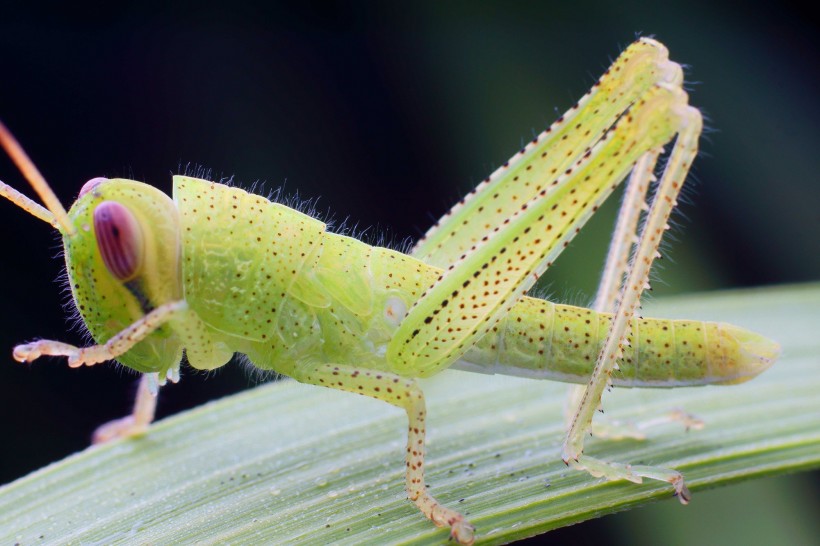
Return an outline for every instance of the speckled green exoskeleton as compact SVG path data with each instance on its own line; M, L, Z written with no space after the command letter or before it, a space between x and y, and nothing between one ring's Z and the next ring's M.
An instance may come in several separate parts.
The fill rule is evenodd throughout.
M424 480L425 400L415 378L430 376L447 367L584 384L573 400L562 457L568 464L611 479L666 479L685 503L689 495L680 474L672 470L605 462L582 454L583 442L604 389L611 384L634 387L672 387L743 382L767 368L778 355L779 345L751 332L728 324L637 318L636 310L670 214L695 154L703 121L682 90L682 71L659 42L641 38L626 50L578 103L452 208L407 255L327 231L322 221L238 188L185 176L174 176L172 198L141 182L99 178L88 181L67 213L12 136L1 125L0 140L45 203L46 209L1 182L0 194L61 231L73 299L97 346L80 348L47 339L15 347L14 358L28 363L43 355L66 356L73 367L115 360L143 375L133 415L100 427L95 441L143 433L152 420L159 385L178 378L183 353L192 367L211 371L243 352L256 367L285 374L301 382L367 395L404 409L409 419L405 483L410 500L437 525L446 526L461 545L474 541L474 527L459 513L438 503L428 492ZM560 305L525 295L612 191L628 176L627 188L594 309ZM664 146L673 143L649 207L646 196Z

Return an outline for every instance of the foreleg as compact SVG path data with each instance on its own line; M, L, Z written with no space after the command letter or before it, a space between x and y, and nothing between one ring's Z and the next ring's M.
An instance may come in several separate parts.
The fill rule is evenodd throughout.
M176 301L158 307L130 325L103 344L82 348L54 340L40 340L30 343L16 346L13 351L13 357L19 362L30 362L42 356L68 356L68 365L73 368L85 365L90 366L114 359L125 353L161 326L188 308L184 301Z
M42 356L67 356L71 367L89 366L114 359L125 353L157 329L187 309L187 304L181 300L160 306L115 335L104 344L81 348L58 341L42 340L14 347L14 358L20 362L30 362ZM132 436L144 433L154 418L157 401L158 381L156 374L144 374L140 381L133 411L130 415L104 424L97 428L93 435L93 443L103 443L117 438Z

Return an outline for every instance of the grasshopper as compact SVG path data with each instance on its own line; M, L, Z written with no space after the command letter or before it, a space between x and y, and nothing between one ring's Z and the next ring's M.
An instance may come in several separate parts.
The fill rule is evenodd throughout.
M639 318L638 305L667 223L696 152L703 121L682 88L683 72L660 42L644 37L628 47L579 102L484 181L431 228L408 255L327 231L324 222L241 189L186 176L174 176L172 198L143 182L95 177L84 185L68 213L8 130L0 124L0 142L42 199L45 208L0 181L0 193L31 214L53 225L62 234L72 299L97 345L80 348L57 341L42 340L14 347L14 359L28 363L44 355L65 356L72 368L115 360L143 375L132 415L99 427L95 442L144 433L153 418L159 385L178 380L183 358L195 369L210 370L226 364L236 352L246 355L255 366L284 374L304 383L338 389L376 398L405 410L409 421L406 455L406 490L411 501L438 526L446 526L458 544L472 544L476 530L462 514L441 504L427 492L424 479L425 399L415 378L430 376L448 367L583 384L574 401L561 457L569 465L609 479L668 480L683 503L690 497L682 476L674 470L601 461L583 454L583 442L606 386L669 387L740 383L770 367L780 351L776 342L729 324ZM607 197L628 177L626 193L593 309L555 304L525 295ZM663 146L672 145L649 206L646 199Z

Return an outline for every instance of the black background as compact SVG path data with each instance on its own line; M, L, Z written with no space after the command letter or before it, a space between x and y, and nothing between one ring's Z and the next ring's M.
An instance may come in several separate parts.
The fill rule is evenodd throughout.
M689 192L677 220L667 263L655 284L656 294L805 281L820 279L817 71L817 25L807 14L787 5L745 4L742 10L707 2L667 2L645 7L636 2L583 2L544 4L437 3L358 5L273 4L263 7L239 3L170 7L160 3L81 5L4 4L0 20L0 117L18 137L68 208L84 181L95 176L130 176L170 191L171 175L187 164L209 167L216 177L233 175L245 187L261 180L266 190L281 186L306 198L319 198L317 210L391 240L415 239L456 200L580 97L623 47L639 35L654 35L669 47L672 58L686 65L691 102L705 112L708 126ZM80 343L61 307L66 297L59 282L59 244L50 227L7 204L0 203L2 313L0 317L0 404L6 448L0 454L0 484L83 448L96 425L128 412L133 376L114 366L69 371L61 360L45 360L29 367L14 364L10 356L13 344L39 337ZM609 207L597 216L547 277L554 299L586 304L593 293L614 211ZM160 417L256 383L245 370L230 367L211 376L191 373L161 397ZM7 158L0 158L0 179L26 192L28 188ZM588 534L581 526L563 532Z

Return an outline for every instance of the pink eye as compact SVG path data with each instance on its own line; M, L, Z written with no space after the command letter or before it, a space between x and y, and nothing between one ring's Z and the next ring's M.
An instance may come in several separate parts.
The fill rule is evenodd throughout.
M131 280L136 277L141 265L143 254L143 245L142 234L137 220L127 208L118 202L110 201L104 201L95 208L93 216L94 226L98 248L105 264L109 271L118 279L124 282Z
M78 197L82 197L87 193L91 191L104 182L108 181L108 179L104 177L96 177L89 180L83 185L81 189Z

